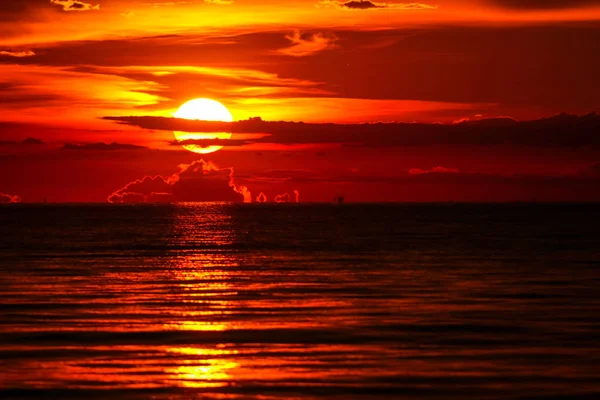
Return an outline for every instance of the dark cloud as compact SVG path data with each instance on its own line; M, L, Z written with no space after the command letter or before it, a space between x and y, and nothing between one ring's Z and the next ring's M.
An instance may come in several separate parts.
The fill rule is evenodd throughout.
M8 20L6 21L33 19L37 18L37 12L43 10L52 10L60 12L70 12L99 10L99 0L93 2L93 4L82 0L0 0L0 20Z
M245 187L236 185L234 181L232 168L220 168L210 162L200 160L187 164L181 165L179 171L169 177L159 176L147 176L126 185L109 196L107 201L111 203L128 203L185 201L194 202L212 202L216 201L251 202L251 195Z
M16 141L0 141L0 145L45 145L46 143L38 139L30 137L20 142ZM1 130L1 126L0 124L0 128Z
M0 3L0 13L18 13L26 11L33 8L42 7L50 8L51 6L50 0L2 0Z
M213 138L215 139L190 139L179 141L170 141L169 144L173 146L193 146L197 147L204 148L212 146L225 146L234 147L247 145L253 142L249 140L225 139Z
M71 41L56 43L41 44L32 49L36 54L35 59L20 59L18 63L26 63L46 65L62 65L72 67L72 71L89 72L103 72L91 66L119 66L142 65L146 66L183 65L221 66L227 64L245 65L267 56L272 56L272 51L288 46L290 41L286 37L290 31L268 31L230 36L186 35L167 35L112 39ZM105 53L112 53L113 57L105 57ZM194 49L195 53L189 51Z
M124 144L116 142L111 143L98 143L78 144L74 144L68 143L63 146L63 150L80 150L103 151L128 150L136 150L145 149L148 147L131 144Z
M187 98L218 96L209 88L244 87L268 87L273 94L266 97L333 97L359 99L431 101L448 103L435 112L436 118L455 119L466 114L456 112L456 102L473 110L471 115L479 113L488 115L491 108L494 113L524 118L560 112L588 112L600 109L600 80L596 77L600 66L600 30L596 24L588 22L559 22L497 26L451 26L435 24L417 29L408 27L380 30L319 30L324 36L337 38L335 50L318 52L297 62L283 61L278 50L289 46L285 31L258 32L229 36L214 35L164 36L40 44L27 49L36 53L34 57L0 57L0 63L68 66L72 72L118 75L132 80L157 82L161 87L151 94L174 100L160 103L161 109L174 108ZM237 74L222 76L206 73L175 71L172 75L154 76L165 65L196 65L219 68L225 65L238 68L254 66L278 79L258 80ZM0 93L0 101L10 107L24 95L17 91L6 94ZM430 119L431 112L416 110L410 120ZM147 71L108 67L147 65ZM46 100L33 98L20 101L42 103ZM399 105L398 116L407 115Z
M600 0L492 0L493 3L506 8L521 9L548 9L571 8L590 6L596 6L600 5Z
M439 166L430 169L414 168L409 169L409 175L421 175L435 173L447 173L456 174L461 172L456 168L451 168Z
M46 144L46 143L38 139L29 137L31 138L27 138L21 142L22 144L29 145L42 145Z
M362 10L379 9L390 8L410 10L413 9L435 9L438 7L426 4L413 2L409 3L395 3L377 2L366 0L351 0L347 1L327 0L322 0L317 5L321 7L336 7L353 10Z
M20 197L15 195L11 195L5 194L0 192L0 204L14 203L18 203L21 202L21 198Z
M291 145L300 144L327 144L332 143L353 146L385 147L404 146L459 145L503 145L568 148L600 146L600 116L595 113L583 116L563 114L544 119L520 122L508 119L495 119L476 121L469 121L457 124L389 123L351 124L317 124L297 122L274 122L255 119L233 122L219 122L197 121L160 117L104 117L106 119L147 129L174 131L206 132L256 133L265 134L262 138L244 140L245 144L256 143L266 143ZM233 145L240 146L240 141L233 141ZM227 145L226 141L219 141L219 145ZM206 145L215 143L211 139ZM201 140L193 143L206 143Z
M49 103L54 103L58 101L65 101L70 99L62 94L50 93L44 89L40 90L31 90L30 86L25 82L18 78L13 77L10 71L5 74L0 73L0 106L4 109L20 109L27 106L33 107L37 106L42 107L47 107ZM12 123L13 126L22 125L36 125L33 123ZM0 127L7 126L8 122L0 122ZM1 64L3 57L0 57Z
M365 9L378 8L382 8L386 6L384 5L379 5L374 3L370 1L365 1L361 0L357 1L353 0L354 1L350 1L343 3L342 2L342 6L347 8L354 9Z

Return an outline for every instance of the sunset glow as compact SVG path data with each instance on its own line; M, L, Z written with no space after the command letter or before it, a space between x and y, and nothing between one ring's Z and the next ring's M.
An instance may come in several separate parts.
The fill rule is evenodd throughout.
M348 201L428 202L433 201L588 201L600 199L598 164L600 157L594 112L600 109L600 48L600 3L595 0L438 0L434 2L297 0L281 1L35 0L5 0L0 5L0 172L0 184L0 197L5 202L102 202L125 187L144 187L143 193L123 193L120 201L201 201L208 187L197 187L194 195L172 193L179 186L167 179L179 173L179 166L203 161L235 174L229 178L247 189L246 199L275 201L279 195L301 192L300 201L328 202L343 193ZM215 129L214 125L192 124L196 121L235 121ZM130 185L138 181L154 185Z
M182 105L174 115L175 118L190 120L216 121L229 122L233 121L233 117L227 108L216 100L208 99L194 99ZM231 139L231 133L215 133L211 134L205 133L196 133L175 131L174 134L177 141L182 142L190 140L215 139ZM192 144L182 146L190 151L202 154L206 154L214 152L222 148L222 146L203 146Z
M0 399L152 399L277 400L586 399L599 398L600 222L600 0L0 0L0 338Z

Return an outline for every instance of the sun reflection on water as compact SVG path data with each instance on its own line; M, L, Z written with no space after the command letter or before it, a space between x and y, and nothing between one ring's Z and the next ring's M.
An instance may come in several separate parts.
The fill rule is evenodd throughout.
M239 367L239 364L225 357L238 354L238 350L206 348L183 347L179 348L168 348L167 352L181 355L192 356L196 359L185 361L190 365L182 365L175 367L166 369L165 373L170 377L169 380L179 385L186 387L204 388L213 387L221 387L230 385L233 380L231 370Z
M177 213L174 219L171 245L177 254L172 258L170 271L178 286L179 297L178 302L186 305L185 311L178 311L172 320L162 325L165 330L171 330L194 332L223 332L234 328L233 323L225 317L230 314L234 304L232 300L238 295L232 284L232 270L240 266L233 253L218 250L226 247L233 243L235 233L231 225L231 218L224 209L211 207L209 214L201 205L185 205L185 212ZM171 347L165 351L170 354L188 358L180 365L167 367L164 371L171 383L178 386L200 388L220 387L229 385L234 380L232 372L241 366L231 358L238 353L235 349L227 348L223 343L213 347Z

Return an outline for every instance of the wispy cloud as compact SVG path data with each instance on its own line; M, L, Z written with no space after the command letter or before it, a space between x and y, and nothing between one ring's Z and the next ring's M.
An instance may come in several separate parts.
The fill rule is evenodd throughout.
M96 74L74 68L26 65L0 64L0 85L3 89L0 98L0 119L11 121L30 121L34 114L37 122L54 121L80 121L85 119L93 124L95 116L106 115L102 110L127 108L131 109L155 104L165 99L156 94L162 85L146 80L139 81L114 74ZM67 109L72 113L68 116L64 116Z
M93 5L82 1L74 0L50 0L51 3L58 6L61 6L64 11L81 11L100 10L100 4Z
M34 52L30 50L26 50L24 51L0 51L0 56L5 56L19 58L29 57L36 56Z
M19 196L15 195L10 195L2 193L0 193L0 204L13 203L17 203L21 202L21 198Z
M291 46L289 47L278 50L277 53L295 57L302 57L311 55L323 51L335 48L337 47L335 43L337 41L337 37L332 34L327 35L322 33L308 33L302 34L299 30L285 37L291 42Z

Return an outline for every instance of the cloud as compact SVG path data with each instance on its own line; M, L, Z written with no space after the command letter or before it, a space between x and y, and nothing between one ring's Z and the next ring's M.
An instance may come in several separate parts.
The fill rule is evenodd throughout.
M581 116L562 114L553 117L529 121L520 121L504 118L470 121L454 124L400 123L378 123L350 124L287 122L264 121L259 118L234 122L218 122L196 121L159 117L104 117L109 120L146 129L193 132L213 132L252 133L265 135L257 139L246 139L245 144L263 143L288 145L311 144L338 144L350 146L382 147L407 146L456 145L472 145L476 146L495 145L570 148L600 146L600 116L595 113ZM218 143L227 147L227 141L222 141ZM238 146L243 144L234 140L233 145Z
M30 18L34 18L33 14L38 10L53 8L52 4L50 0L0 0L0 20L10 22L23 17Z
M148 147L130 144L123 144L116 142L106 144L108 143L99 143L75 144L68 143L63 146L63 150L95 150L104 151L127 150L134 150L145 149Z
M45 145L46 143L41 140L34 138L29 137L22 141L21 143L25 145Z
M213 139L188 139L179 141L177 140L171 141L168 143L172 146L196 146L202 148L206 148L212 146L227 146L231 147L242 146L247 145L252 143L250 140L226 139L215 138Z
M275 200L276 203L289 203L291 200L289 193L283 193L285 194L277 195L276 195L274 200Z
M437 9L437 6L433 6L421 3L394 3L376 2L365 0L335 1L337 0L323 0L318 3L316 7L337 7L345 9L356 10L388 9L401 9L405 10L424 9Z
M263 203L267 202L267 198L265 194L262 192L257 196L256 201L258 203Z
M419 120L452 120L477 114L507 114L529 118L560 111L587 112L600 108L596 71L600 57L595 50L600 39L600 30L588 24L574 22L555 24L492 24L472 26L439 24L418 27L401 25L386 29L347 28L305 27L301 31L337 37L336 49L322 51L307 57L284 56L279 52L292 46L285 36L291 34L290 29L232 33L180 34L38 44L31 48L37 56L15 59L21 64L68 66L86 80L91 73L137 80L138 86L152 85L141 91L158 97L154 110L173 109L192 97L215 97L233 108L239 117L248 117L262 106L263 117L318 121L326 112L335 120L350 122L404 119ZM31 73L35 78L10 79L15 83L33 80L26 91L44 92L37 73ZM548 60L545 69L532 80L530 71L536 71L540 59ZM358 18L365 12L339 11L341 17ZM538 44L553 42L553 52ZM578 46L572 46L569 37L577 37ZM105 90L88 90L90 97ZM517 85L519 90L506 90L507 85ZM485 79L474 79L485 70ZM300 115L302 109L313 115ZM104 57L107 50L115 56ZM260 74L247 68L261 69ZM69 88L86 85L64 85ZM525 104L538 104L533 109ZM4 61L15 61L7 56Z
M308 56L323 51L336 48L337 37L332 34L326 35L322 33L309 33L301 34L298 30L293 33L285 37L293 44L291 46L277 51L277 53L289 56L298 57Z
M4 56L11 57L20 58L36 56L34 52L30 50L25 50L27 51L0 51L0 56Z
M461 172L457 169L455 168L450 168L439 166L429 169L413 168L409 169L409 175L421 175L433 173L445 173L456 174Z
M46 143L38 139L30 137L20 142L14 141L0 141L0 145L45 145Z
M542 9L579 8L577 7L596 6L600 6L600 0L491 0L492 3L505 8L529 10Z
M143 203L181 201L200 202L228 201L233 202L251 202L251 194L246 187L234 184L233 168L220 168L213 163L199 160L188 164L179 165L179 171L168 177L158 176L147 176L143 178L129 183L109 196L107 200L110 203Z
M48 67L33 65L0 64L0 101L0 117L11 120L44 123L50 120L71 121L70 126L78 125L76 121L96 119L99 110L108 109L129 108L152 105L163 100L155 92L162 86L149 81L139 81L109 74L102 75L79 71L72 67ZM70 116L64 116L65 107L74 113ZM32 59L28 57L18 61Z
M49 0L53 4L62 7L63 11L82 11L99 10L101 5L93 5L89 3L86 3L82 1L74 0Z
M13 195L13 196L6 194L0 192L0 204L14 203L18 203L21 202L21 198L19 196Z

